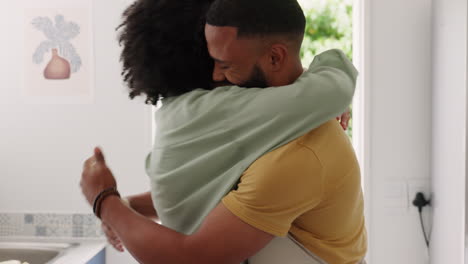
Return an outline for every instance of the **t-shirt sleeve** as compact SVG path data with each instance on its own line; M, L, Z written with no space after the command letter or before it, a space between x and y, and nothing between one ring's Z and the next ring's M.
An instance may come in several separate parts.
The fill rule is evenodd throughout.
M251 226L276 236L286 236L294 220L304 213L314 208L320 201L322 197L323 187L322 166L319 160L309 148L297 146L296 151L273 151L263 156L250 166L242 176L237 189L230 192L223 198L222 202L232 213Z

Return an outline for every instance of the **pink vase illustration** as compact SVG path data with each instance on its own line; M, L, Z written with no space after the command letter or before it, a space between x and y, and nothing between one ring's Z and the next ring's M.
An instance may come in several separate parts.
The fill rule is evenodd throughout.
M68 79L70 78L71 71L69 62L65 59L59 56L58 53L57 49L52 49L52 57L50 61L44 71L44 77L47 79L55 80Z

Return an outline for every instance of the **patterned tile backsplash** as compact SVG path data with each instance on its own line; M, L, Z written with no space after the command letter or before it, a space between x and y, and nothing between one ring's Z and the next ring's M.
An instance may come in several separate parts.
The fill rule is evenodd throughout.
M14 213L0 213L0 236L27 237L43 237L66 238L102 238L104 235L101 228L101 221L92 214L44 214Z

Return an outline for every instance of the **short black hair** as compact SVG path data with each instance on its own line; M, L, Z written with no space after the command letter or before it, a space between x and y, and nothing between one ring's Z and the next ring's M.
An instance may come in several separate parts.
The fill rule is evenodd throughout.
M211 6L207 15L207 24L220 27L225 26L236 27L238 30L238 37L261 37L273 35L298 35L303 37L306 24L304 13L297 0L216 0Z
M119 43L123 48L120 58L123 65L122 75L130 91L129 95L131 99L142 94L146 95L146 103L155 105L162 98L181 95L198 88L210 89L212 83L213 61L209 55L204 34L204 28L206 21L206 14L213 0L137 0L124 11L122 24L116 29L121 31L118 38Z

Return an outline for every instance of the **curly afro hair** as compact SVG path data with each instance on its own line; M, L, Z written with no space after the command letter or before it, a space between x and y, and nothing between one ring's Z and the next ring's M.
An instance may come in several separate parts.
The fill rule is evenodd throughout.
M214 63L209 55L204 34L204 28L206 21L206 14L213 0L137 0L124 11L122 24L116 29L120 31L118 38L119 43L123 48L120 59L123 65L122 75L130 91L130 99L143 94L147 96L145 103L155 105L160 99L183 94L198 88L212 89L212 74Z

